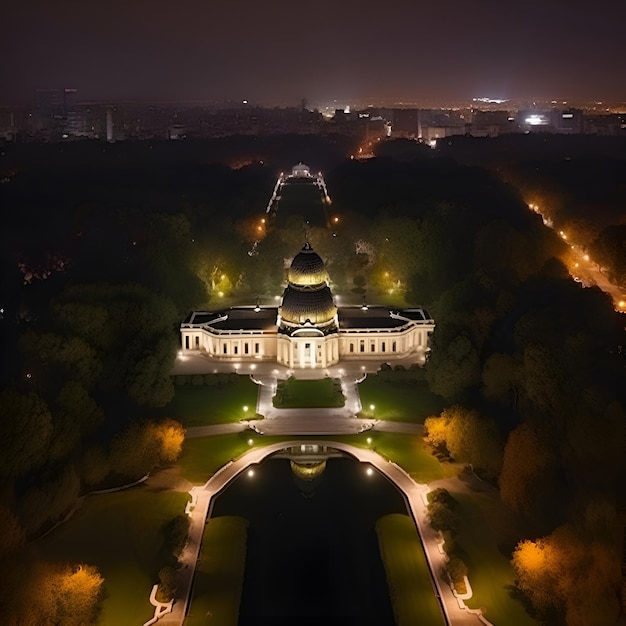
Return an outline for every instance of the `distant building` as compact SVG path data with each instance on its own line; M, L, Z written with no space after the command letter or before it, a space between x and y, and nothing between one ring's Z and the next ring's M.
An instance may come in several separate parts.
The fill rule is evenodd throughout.
M37 89L35 93L33 114L34 118L34 132L42 133L48 138L53 139L74 137L80 134L83 130L82 118L77 99L78 95L77 89L71 88L57 89Z
M243 306L220 311L192 311L181 325L181 345L183 353L196 353L216 362L243 362L273 361L291 368L324 368L342 361L361 361L365 360L388 361L411 358L418 363L423 363L428 349L428 339L436 325L426 310L420 307L397 310L382 306L366 306L337 307L331 293L327 271L321 258L307 243L293 259L288 272L288 281L279 307Z

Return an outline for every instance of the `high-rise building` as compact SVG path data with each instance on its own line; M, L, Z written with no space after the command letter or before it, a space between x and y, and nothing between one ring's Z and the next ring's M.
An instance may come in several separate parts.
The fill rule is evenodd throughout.
M58 135L75 136L81 132L80 114L77 101L78 89L68 88L61 89L56 88L52 89L39 89L35 91L34 114L34 131L54 136Z

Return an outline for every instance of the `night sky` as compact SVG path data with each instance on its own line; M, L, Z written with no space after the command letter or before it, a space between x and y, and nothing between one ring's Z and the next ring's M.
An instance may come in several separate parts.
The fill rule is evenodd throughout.
M81 99L152 99L185 100L245 99L265 104L296 104L305 96L313 106L334 100L347 103L367 97L394 101L457 100L478 97L626 100L626 41L624 0L527 0L519 3L500 0L392 0L385 2L342 0L317 0L310 2L276 0L7 0L2 11L2 40L0 44L0 103L31 102L34 88L78 87Z

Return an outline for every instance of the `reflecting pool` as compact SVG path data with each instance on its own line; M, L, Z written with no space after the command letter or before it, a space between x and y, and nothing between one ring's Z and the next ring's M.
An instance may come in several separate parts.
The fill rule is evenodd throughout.
M238 477L215 501L211 516L232 515L244 517L249 521L246 568L239 619L240 626L257 626L267 624L329 624L393 626L394 618L383 566L379 553L375 524L379 518L390 513L406 513L404 499L394 485L367 464L361 463L348 456L337 455L326 459L324 464L310 462L303 472L293 465L293 458L269 458Z

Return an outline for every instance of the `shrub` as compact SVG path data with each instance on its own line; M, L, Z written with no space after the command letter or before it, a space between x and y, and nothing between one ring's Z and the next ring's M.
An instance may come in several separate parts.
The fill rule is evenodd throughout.
M455 531L458 523L456 514L445 506L436 502L428 505L430 524L433 529L440 531Z
M446 567L448 574L451 579L457 593L466 593L466 588L464 578L468 573L468 569L466 564L458 555L453 553L448 556Z
M184 515L178 515L172 519L165 525L164 530L165 537L164 542L164 549L178 557L182 551L187 540L190 522L188 516Z
M168 564L160 569L158 574L159 584L158 590L155 598L160 602L168 602L173 599L177 588L177 570Z

